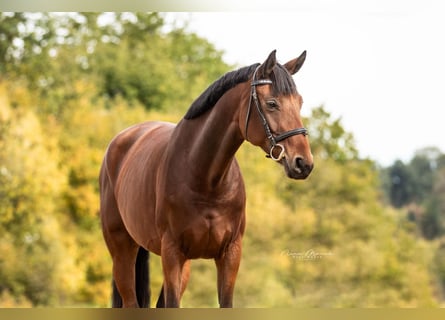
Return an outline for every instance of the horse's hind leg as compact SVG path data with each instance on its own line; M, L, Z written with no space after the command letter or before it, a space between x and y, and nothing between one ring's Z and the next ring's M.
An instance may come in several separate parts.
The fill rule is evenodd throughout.
M120 216L113 194L106 183L102 183L101 188L101 206L100 211L101 215L103 235L113 261L113 278L118 292L121 296L123 307L138 307L135 286L135 264L139 247L127 232ZM120 307L115 301L120 299L113 299L113 307Z
M115 238L119 244L119 248L113 252L110 250L113 260L113 278L116 286L122 299L122 307L138 307L135 284L135 266L138 249L139 247L135 244L131 238L129 240L125 235L115 236Z
M107 232L108 230L104 228L104 236L113 261L113 277L117 290L121 297L123 307L138 307L135 285L135 264L138 250L138 246L131 238L125 230L114 230L111 232ZM114 302L112 307L118 307ZM117 300L113 298L113 302Z

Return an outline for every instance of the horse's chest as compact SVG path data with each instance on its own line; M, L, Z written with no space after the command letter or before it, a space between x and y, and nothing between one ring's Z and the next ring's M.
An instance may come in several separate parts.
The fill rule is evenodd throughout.
M216 258L222 255L228 244L234 240L240 231L240 221L234 221L225 216L219 216L208 213L194 218L180 234L179 242L181 251L190 259L199 258Z

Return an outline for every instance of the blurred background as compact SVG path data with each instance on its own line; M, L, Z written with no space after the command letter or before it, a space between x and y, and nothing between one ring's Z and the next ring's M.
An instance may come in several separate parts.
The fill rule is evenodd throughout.
M0 307L63 306L103 307L110 306L111 284L111 260L102 238L98 213L98 174L103 155L110 140L121 130L133 124L147 120L179 121L195 98L210 84L226 72L247 64L261 62L274 47L260 52L262 58L252 57L251 62L228 57L226 51L196 31L194 16L165 13L4 13L0 14ZM326 105L311 98L305 101L304 112L315 161L315 169L307 181L286 180L282 168L264 158L264 153L245 142L237 155L245 179L247 192L247 224L242 261L235 291L235 307L424 307L445 305L445 155L438 146L427 143L399 159L396 155L381 161L363 151L367 144L357 144L354 131L347 128L336 108L341 108L341 99ZM182 307L217 307L216 273L213 261L199 260L192 263L191 279L182 303ZM150 260L152 292L156 297L162 281L159 257L152 255ZM309 75L308 71L296 76L297 87ZM284 62L298 55L304 48L290 56L284 55Z

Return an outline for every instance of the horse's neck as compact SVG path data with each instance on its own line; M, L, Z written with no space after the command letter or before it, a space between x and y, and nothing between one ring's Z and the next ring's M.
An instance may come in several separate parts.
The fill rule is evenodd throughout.
M201 186L213 188L230 176L233 167L234 155L244 140L239 128L239 106L242 98L234 92L228 91L217 103L211 110L197 118L192 120L183 120L178 126L178 131L176 136L178 140L178 145L183 151L183 159L187 164L187 174L193 175L193 181Z

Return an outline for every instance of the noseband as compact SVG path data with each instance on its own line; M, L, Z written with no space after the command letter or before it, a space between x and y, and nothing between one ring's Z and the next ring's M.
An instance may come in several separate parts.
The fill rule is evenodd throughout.
M256 79L256 74L260 66L258 66L255 71L253 75L251 86L251 93L246 118L245 127L245 131L246 141L247 139L248 124L250 116L252 103L252 99L253 99L260 117L267 137L271 145L268 157L272 159L277 162L284 158L285 150L284 146L278 142L285 140L290 137L301 134L305 136L309 134L306 128L298 128L291 130L285 132L274 136L272 133L270 126L264 113L260 105L257 94L256 87L262 85L272 84L272 81L269 79ZM281 149L280 150L278 157L274 157L273 151L277 148Z

